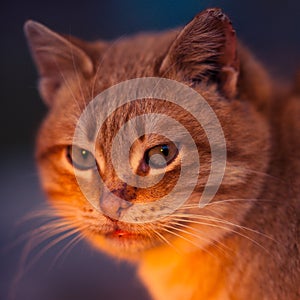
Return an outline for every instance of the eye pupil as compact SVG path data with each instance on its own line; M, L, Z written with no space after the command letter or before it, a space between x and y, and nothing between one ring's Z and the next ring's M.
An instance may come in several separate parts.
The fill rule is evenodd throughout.
M160 150L161 152L164 156L168 156L169 154L169 149L168 145L162 145Z
M163 168L167 165L171 163L176 157L178 153L178 150L176 146L172 143L168 144L158 145L147 150L145 153L144 159L147 165L148 165L152 168Z
M86 150L82 149L81 152L82 155L85 159L88 155L88 152Z

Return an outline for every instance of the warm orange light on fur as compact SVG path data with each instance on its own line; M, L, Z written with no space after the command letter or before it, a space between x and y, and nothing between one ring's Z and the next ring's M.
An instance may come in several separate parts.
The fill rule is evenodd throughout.
M300 86L284 89L273 83L266 71L237 39L230 20L218 9L209 9L198 15L180 31L171 31L155 34L143 34L113 42L85 42L73 37L64 37L35 22L29 21L24 28L40 75L40 93L49 107L49 113L41 127L37 143L37 158L43 187L53 205L64 217L77 223L86 237L95 247L118 258L130 260L137 265L139 275L155 300L215 300L300 299L299 217L300 171ZM108 154L112 141L122 124L132 117L153 113L164 113L181 123L191 134L199 151L201 166L197 184L192 195L185 205L166 218L151 223L139 224L122 222L102 214L86 200L77 183L68 149L72 143L76 122L87 104L98 94L107 88L122 81L134 78L155 76L177 80L191 87L200 93L214 110L223 128L227 149L227 164L224 178L216 196L206 207L200 209L197 202L209 175L211 159L210 147L202 127L190 115L174 104L164 102L160 99L140 99L134 103L124 105L108 118L97 136L96 154L97 170L80 171L90 180L95 180L98 170L111 192L129 201L136 203L156 201L170 191L177 182L180 166L174 164L158 184L148 189L136 188L123 183L116 175ZM138 139L136 152L132 152L132 159L137 166L143 150L165 143L160 136L150 139L148 135ZM100 199L104 186L94 184L89 193L96 199ZM90 123L90 134L94 135L93 129L95 124ZM147 175L143 164L139 173Z

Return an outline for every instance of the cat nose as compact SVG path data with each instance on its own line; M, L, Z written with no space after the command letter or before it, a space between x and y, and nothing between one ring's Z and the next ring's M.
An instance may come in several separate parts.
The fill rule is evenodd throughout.
M104 187L104 189L100 197L100 208L103 214L111 218L115 219L119 219L126 210L127 209L133 205L134 204L126 200L122 199L122 197L120 197L124 195L124 190L122 189L116 189L111 191L106 187Z

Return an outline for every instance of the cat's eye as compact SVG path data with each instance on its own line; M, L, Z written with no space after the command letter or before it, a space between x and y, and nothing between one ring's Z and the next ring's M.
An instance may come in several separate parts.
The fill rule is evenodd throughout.
M158 169L159 168L163 168L170 164L177 156L178 154L178 150L174 143L169 143L167 144L159 145L152 148L151 148L145 152L145 161L150 167Z
M67 151L67 156L71 164L76 168L80 170L87 170L92 169L96 167L96 161L94 155L89 151L83 148L82 148L75 146L68 146Z

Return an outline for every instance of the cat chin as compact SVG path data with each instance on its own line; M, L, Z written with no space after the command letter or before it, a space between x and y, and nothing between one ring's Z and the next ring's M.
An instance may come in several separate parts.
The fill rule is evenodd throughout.
M86 235L89 241L95 248L108 255L118 259L137 263L145 257L153 255L162 251L165 253L181 255L205 249L210 249L216 241L220 241L228 234L220 230L217 233L213 231L206 234L210 235L210 239L206 238L199 240L196 236L194 237L190 235L185 236L177 233L176 235L168 235L164 237L167 242L163 242L152 237L142 234L138 234L130 232L118 231L106 233L90 233Z
M124 234L112 232L104 235L99 233L88 234L88 240L94 247L111 256L121 259L136 262L143 254L143 253L150 249L154 246L150 238L145 236L141 234L128 233Z

